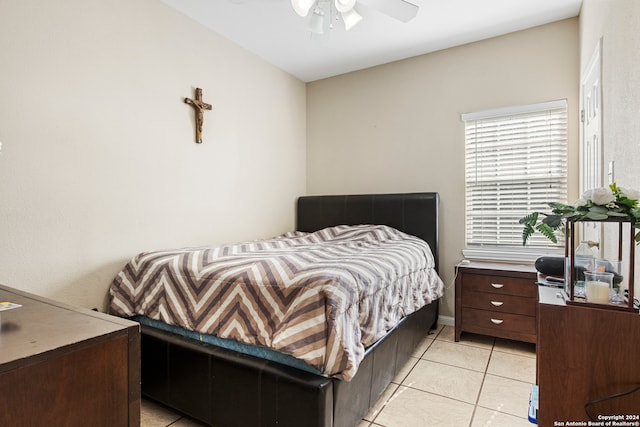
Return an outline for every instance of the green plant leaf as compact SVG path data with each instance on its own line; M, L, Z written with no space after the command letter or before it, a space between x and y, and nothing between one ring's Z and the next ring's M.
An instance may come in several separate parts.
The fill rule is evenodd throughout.
M553 213L557 214L561 214L574 213L576 209L574 206L556 202L552 202L547 204L551 207Z
M527 223L524 227L522 233L522 238L523 246L525 246L527 241L532 234L533 234L535 230L534 230L533 226Z
M594 220L603 220L608 218L607 214L605 213L600 213L592 211L591 211L586 214L587 219L588 218Z
M558 228L562 225L562 216L560 215L547 215L542 221L543 224L545 224L554 230Z
M576 209L576 213L583 216L587 214L589 211L588 207L582 206Z
M614 195L615 195L619 194L621 190L619 186L618 186L616 182L614 182L610 184L609 187Z
M539 213L537 212L533 212L524 217L519 220L519 223L524 225L528 225L532 227L535 225L538 219Z
M601 214L605 214L608 212L608 208L604 206L596 205L594 205L589 208L589 212L592 213Z
M625 196L622 196L618 198L617 197L616 204L625 206L631 209L637 207L637 201L629 198Z
M562 217L563 218L571 218L576 216L580 216L580 213L576 211L574 212L568 212L563 214Z
M536 230L540 232L542 234L548 239L554 243L557 243L557 239L554 233L554 229L545 223L541 223L536 226Z

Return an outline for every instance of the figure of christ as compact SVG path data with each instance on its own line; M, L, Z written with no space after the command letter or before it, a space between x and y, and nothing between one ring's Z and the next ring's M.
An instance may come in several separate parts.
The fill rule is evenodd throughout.
M189 98L185 98L184 102L194 107L195 111L196 129L196 143L202 143L202 130L204 118L204 110L211 110L213 106L202 101L202 88L196 88L196 92L195 101Z

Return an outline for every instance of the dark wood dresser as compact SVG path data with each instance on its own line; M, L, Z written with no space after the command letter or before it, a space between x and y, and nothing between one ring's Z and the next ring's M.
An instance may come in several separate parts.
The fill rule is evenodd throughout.
M140 426L140 331L137 323L89 310L66 305L0 285L0 302L19 303L22 307L0 312L0 426Z
M537 281L537 275L534 266L502 263L471 262L457 266L455 285L455 340L459 341L462 331L534 343L536 343Z
M562 290L540 286L539 322L537 352L537 378L539 394L538 426L598 425L607 426L616 425L636 426L640 424L640 364L637 359L640 340L640 316L636 313L576 305L566 305L562 296Z

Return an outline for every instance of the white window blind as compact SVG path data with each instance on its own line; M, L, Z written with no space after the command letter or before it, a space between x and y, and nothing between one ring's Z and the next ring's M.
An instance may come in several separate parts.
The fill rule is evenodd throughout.
M517 222L520 218L533 211L549 211L548 201L567 202L567 100L546 103L487 111L462 115L465 125L466 157L465 161L466 169L465 181L466 191L466 249L508 250L512 248L522 249L522 226ZM563 246L563 241L556 245L537 233L527 243L528 248L544 248Z

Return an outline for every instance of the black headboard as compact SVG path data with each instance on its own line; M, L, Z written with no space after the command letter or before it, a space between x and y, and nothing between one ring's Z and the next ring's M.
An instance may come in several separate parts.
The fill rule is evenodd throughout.
M311 232L335 225L355 225L364 224L387 225L425 240L430 246L434 256L437 270L438 264L438 219L439 197L437 192L421 193L383 194L348 195L304 196L299 198L297 202L297 216L296 230L300 231Z

